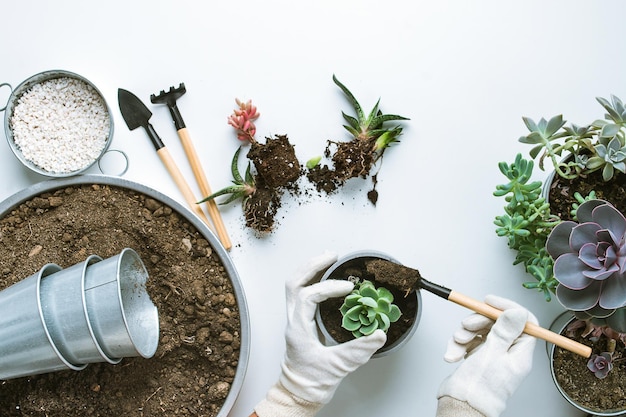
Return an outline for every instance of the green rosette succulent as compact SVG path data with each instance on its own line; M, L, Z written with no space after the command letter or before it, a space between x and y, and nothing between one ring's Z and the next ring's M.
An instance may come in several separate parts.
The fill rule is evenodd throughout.
M387 332L391 323L395 322L401 317L401 312L398 306L393 303L394 298L391 292L384 287L376 288L372 282L368 280L364 280L356 284L352 292L346 296L340 310L343 316L342 327L351 332L357 338L371 334L377 329Z

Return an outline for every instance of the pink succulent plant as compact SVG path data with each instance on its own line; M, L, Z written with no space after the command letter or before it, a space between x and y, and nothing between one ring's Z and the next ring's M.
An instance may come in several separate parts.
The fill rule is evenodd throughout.
M255 137L256 129L254 122L261 114L257 112L257 108L252 104L250 99L245 103L237 99L235 101L239 108L234 110L234 113L228 117L228 124L236 129L238 139L242 141L247 141L251 143L257 142L256 141Z

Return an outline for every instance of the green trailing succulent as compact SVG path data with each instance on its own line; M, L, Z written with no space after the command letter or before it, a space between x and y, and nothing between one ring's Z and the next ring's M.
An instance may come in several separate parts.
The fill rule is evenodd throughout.
M551 214L549 204L541 195L541 181L530 181L534 165L533 161L524 159L519 153L511 165L501 161L498 168L508 178L508 183L496 186L495 196L504 197L507 203L504 208L505 214L495 217L496 233L508 239L508 246L518 252L513 264L523 264L527 272L535 278L535 282L524 282L524 287L541 291L549 302L558 283L552 273L553 261L545 248L547 238L551 231L561 220L556 216Z
M588 125L580 126L573 124L566 126L566 122L560 114L547 120L543 118L537 123L528 117L523 118L524 122L531 133L519 138L520 142L534 145L530 152L530 156L534 159L541 154L539 161L539 166L543 171L545 158L550 159L557 174L564 178L572 179L601 170L604 181L609 181L617 172L626 173L626 108L621 100L615 96L611 96L611 101L598 97L597 100L606 111L604 119L598 119ZM563 158L569 154L570 158Z
M401 312L397 305L393 304L394 297L390 291L383 287L376 288L372 282L368 280L363 280L356 283L352 292L346 296L340 310L343 316L342 327L351 332L355 338L372 334L377 328L387 332L391 323L395 322L401 317Z
M197 203L198 204L215 198L224 195L230 195L227 199L219 204L227 204L242 198L242 204L245 204L252 194L256 193L256 186L254 178L251 172L251 164L249 162L243 178L238 168L238 159L242 148L239 146L233 157L231 164L231 172L233 176L233 185L224 188L206 197Z
M523 283L524 288L536 289L544 294L545 300L550 301L558 283L553 273L554 260L546 250L546 243L551 231L562 221L559 217L551 213L549 203L541 195L542 181L530 181L534 165L533 161L524 159L521 154L517 154L514 162L510 164L499 162L499 169L509 182L505 184L497 185L493 195L499 197L504 197L507 203L504 209L504 214L497 216L494 221L497 235L507 238L509 247L517 252L513 265L522 264L526 270L535 280ZM573 194L577 201L572 207L572 214L576 212L579 206L586 201L596 199L594 191L587 196L583 196L577 192Z

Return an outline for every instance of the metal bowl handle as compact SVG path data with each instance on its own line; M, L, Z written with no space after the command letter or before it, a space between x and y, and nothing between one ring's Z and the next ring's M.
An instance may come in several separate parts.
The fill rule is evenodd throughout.
M0 112L4 111L7 107L9 103L10 97L13 91L11 84L7 83L0 83L0 88L5 87L3 86L8 86L10 90L9 98L4 106L5 107L0 108Z

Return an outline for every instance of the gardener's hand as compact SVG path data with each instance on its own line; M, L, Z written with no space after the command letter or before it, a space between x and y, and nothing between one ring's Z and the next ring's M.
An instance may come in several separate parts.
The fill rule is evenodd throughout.
M282 370L278 381L269 391L266 398L254 408L259 417L306 417L315 415L333 396L336 389L344 377L368 361L372 355L386 342L386 334L379 329L371 335L334 346L324 346L319 340L314 317L317 304L331 297L346 296L353 288L353 283L341 280L330 280L306 286L318 275L336 261L337 255L330 253L326 253L318 257L311 259L308 264L300 268L295 279L286 283L287 328L286 333L286 353L281 366Z
M537 323L536 317L516 303L507 299L491 295L484 298L487 304L504 311L496 322L479 314L472 314L462 321L462 328L457 331L449 344L444 359L450 362L458 361L465 357L464 361L453 374L443 381L438 392L439 406L436 416L442 417L454 414L449 410L463 410L463 415L494 417L499 416L504 409L507 400L531 370L534 346L537 340L533 337L522 333L526 322Z

